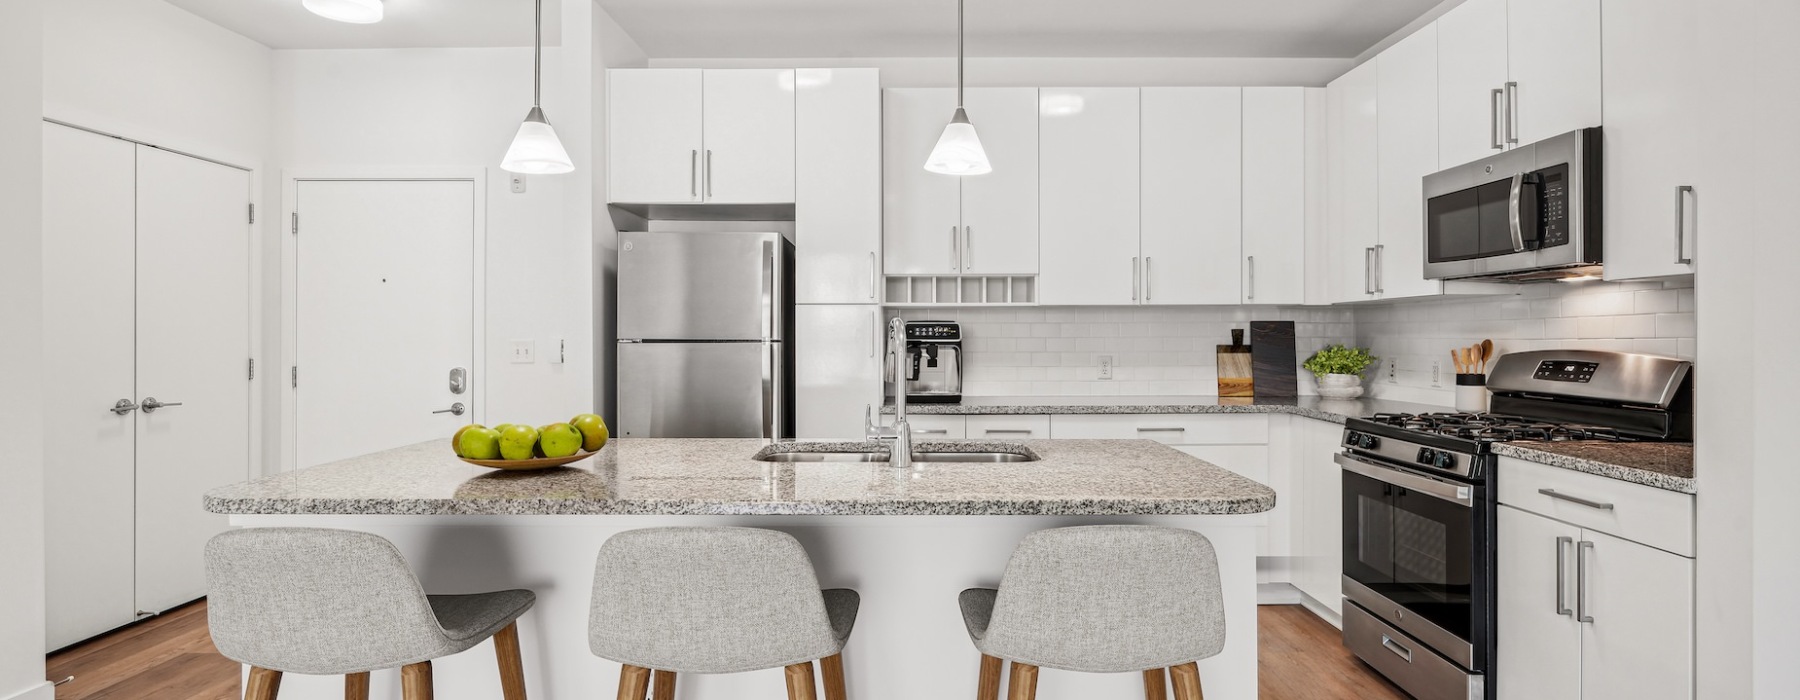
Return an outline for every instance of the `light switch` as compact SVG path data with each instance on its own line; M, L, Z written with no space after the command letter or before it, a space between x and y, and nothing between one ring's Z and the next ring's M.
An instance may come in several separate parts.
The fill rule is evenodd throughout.
M550 354L547 360L549 364L564 364L566 361L566 340L562 339L556 339L551 342Z
M534 340L512 340L511 345L511 362L515 364L533 364L536 360Z

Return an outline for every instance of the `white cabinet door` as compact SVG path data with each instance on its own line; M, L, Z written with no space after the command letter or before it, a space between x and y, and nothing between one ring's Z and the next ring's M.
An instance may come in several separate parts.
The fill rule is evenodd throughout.
M883 104L884 240L883 268L888 275L953 275L961 271L960 254L961 198L959 178L929 172L922 168L955 108L955 90L938 88L886 89ZM1001 127L984 128L981 123L976 124L985 146L990 140L988 133ZM997 167L996 172L978 177L987 178L1001 174ZM1029 214L1035 222L1035 202ZM1035 146L1031 157L1035 164Z
M1508 105L1515 121L1510 141L1513 145L1526 144L1582 128L1602 124L1601 0L1507 0L1508 69L1510 80L1515 84Z
M1694 677L1694 560L1597 532L1583 530L1583 536L1591 543L1582 550L1585 586L1578 609L1593 620L1581 625L1580 686L1582 700L1687 700L1693 697ZM1505 635L1507 621L1503 610L1499 630ZM1503 561L1500 570L1503 577L1506 569Z
M109 409L122 400L135 404L140 397L134 393L135 199L135 146L129 142L47 123L43 124L43 172L44 376L53 378L57 390L45 393L45 507L46 649L57 649L134 621L136 609L133 590L134 542L134 411L118 414Z
M1204 304L1237 304L1240 299L1240 249L1249 233L1242 225L1241 212L1248 203L1243 191L1245 171L1239 166L1246 150L1244 89L1226 87L1142 88L1141 205L1142 302L1149 304L1189 305ZM1298 152L1298 128L1285 136ZM1285 204L1295 212L1297 197Z
M251 341L250 226L246 218L252 183L249 172L141 145L137 157L137 293L136 384L142 402L180 403L151 412L147 407L136 414L136 595L138 609L156 612L199 598L206 592L202 552L206 540L227 528L225 516L206 513L199 505L205 491L249 479L253 458L250 452L251 381L247 373Z
M972 415L965 418L965 433L968 437L976 439L1020 440L1051 438L1051 424L1049 415Z
M1271 87L1247 87L1242 90L1242 244L1243 258L1242 303L1297 305L1306 302L1305 249L1308 218L1306 175L1308 143L1305 88ZM1148 188L1146 181L1146 249L1151 231ZM1149 141L1146 137L1146 172L1149 172ZM1193 303L1237 303L1230 300Z
M1374 299L1373 258L1379 239L1378 202L1378 69L1379 61L1369 61L1342 76L1327 87L1331 123L1330 152L1330 213L1328 237L1333 264L1329 272L1333 303Z
M1390 299L1440 294L1442 283L1424 278L1424 227L1422 178L1437 170L1438 87L1436 27L1428 25L1379 54L1379 155L1378 160L1379 236L1375 258L1377 297Z
M1140 146L1139 89L1132 88L1042 89L1040 204L1041 239L1038 296L1043 305L1117 305L1138 303L1140 296L1141 255L1139 249Z
M1700 125L1696 109L1700 102L1695 66L1702 64L1698 51L1698 0L1606 0L1603 26L1605 137L1605 278L1615 280L1661 277L1694 273L1692 260L1694 193L1681 189L1695 184L1693 177L1697 159L1693 145Z
M1341 614L1342 586L1342 476L1340 467L1333 460L1343 433L1342 426L1329 422L1296 418L1293 423L1298 426L1299 446L1294 452L1293 475L1299 494L1290 511L1295 514L1297 537L1293 574L1293 585L1333 614Z
M795 201L795 113L796 78L792 69L703 70L703 123L702 184L704 201L711 203L786 203Z
M800 305L796 307L796 402L797 437L801 439L860 440L864 438L864 421L870 410L879 410L883 400L882 339L883 325L880 306L866 305Z
M1500 700L1580 700L1582 667L1581 628L1574 615L1576 587L1576 550L1582 538L1582 529L1507 506L1498 507L1497 550L1497 656L1505 661L1497 665L1496 687Z
M966 437L966 424L964 415L908 415L908 422L915 437L915 442L925 440L962 439ZM888 416L885 422L892 424L893 416Z
M1005 275L1027 275L1039 272L1039 149L1038 90L1034 88L978 88L965 91L965 107L994 169L990 174L960 178L927 173L933 177L961 182L962 270L970 274ZM946 110L936 120L932 143L949 119L952 110ZM921 170L929 145L912 166Z
M1508 79L1508 0L1470 0L1439 18L1434 24L1438 33L1439 90L1437 116L1439 127L1439 170L1484 158L1504 148L1503 121L1500 99L1493 91L1502 90Z
M683 203L700 201L701 158L703 147L702 71L697 69L616 69L608 71L608 169L610 201L634 203Z
M882 111L878 69L822 69L797 70L796 119L796 301L801 304L869 304L879 302L882 211Z

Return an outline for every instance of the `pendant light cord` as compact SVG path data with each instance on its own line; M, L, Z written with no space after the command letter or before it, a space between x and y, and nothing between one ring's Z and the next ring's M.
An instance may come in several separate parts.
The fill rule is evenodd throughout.
M964 0L958 0L957 59L957 105L959 109L963 107L964 73Z
M536 0L536 11L534 49L534 108L540 107L541 93L541 61L542 39L542 0Z

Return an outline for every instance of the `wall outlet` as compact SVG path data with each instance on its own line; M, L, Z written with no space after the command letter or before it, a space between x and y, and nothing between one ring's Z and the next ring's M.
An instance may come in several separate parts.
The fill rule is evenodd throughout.
M1431 385L1435 388L1439 388L1443 387L1443 376L1441 360L1433 360L1430 373Z
M1397 375L1398 367L1398 360L1395 358L1389 358L1385 360L1385 382L1391 384L1398 384L1398 379Z
M536 362L535 342L530 340L513 340L511 343L510 362L514 364L532 364Z
M526 175L517 173L510 174L510 182L511 192L517 194L525 193L527 190L527 184Z
M1109 380L1113 379L1113 375L1114 357L1110 355L1098 355L1098 379L1103 380Z

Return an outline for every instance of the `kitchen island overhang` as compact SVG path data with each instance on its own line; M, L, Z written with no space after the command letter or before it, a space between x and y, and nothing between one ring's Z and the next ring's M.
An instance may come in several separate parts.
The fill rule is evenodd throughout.
M1228 633L1224 654L1200 663L1208 697L1250 699L1256 694L1256 539L1277 494L1265 486L1155 442L1136 440L1051 440L1008 443L1038 455L1039 461L1008 463L922 463L899 471L879 462L769 462L752 459L771 445L763 440L616 439L592 459L544 472L495 472L458 461L441 439L217 489L206 496L206 507L243 527L305 526L355 529L394 540L431 592L455 593L517 587L537 590L540 604L520 622L532 698L588 698L612 692L619 667L587 652L586 627L594 555L612 533L645 527L729 525L778 529L795 535L812 555L822 586L857 588L864 603L844 658L852 697L872 699L958 697L972 692L978 657L963 628L955 597L964 588L996 585L1012 549L1028 532L1053 527L1109 523L1162 524L1207 534L1217 550L1226 602ZM449 699L498 697L492 657L480 649L438 661L439 697ZM682 678L681 697L785 698L780 669L747 674ZM1132 697L1143 692L1137 674L1094 676L1045 670L1040 698ZM296 677L284 681L284 698L339 697L340 679ZM979 450L978 442L917 443L919 450ZM376 673L374 690L397 697L397 674ZM880 449L860 442L803 448L835 451Z

